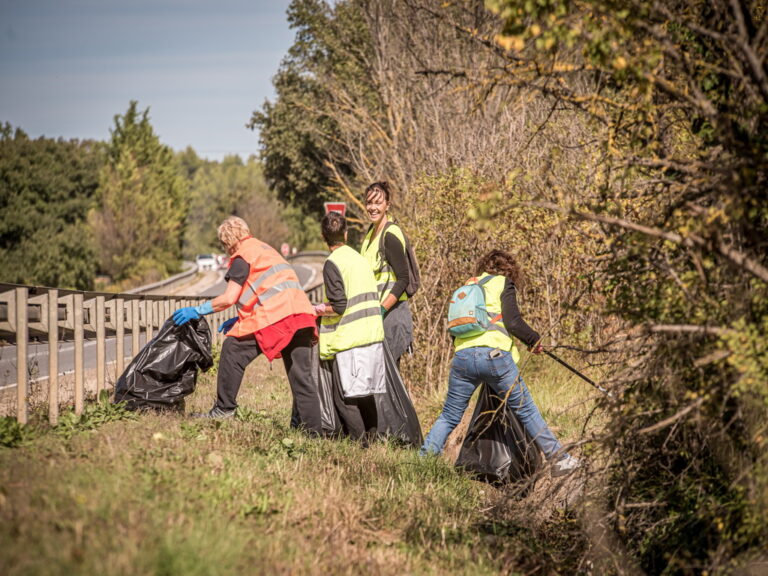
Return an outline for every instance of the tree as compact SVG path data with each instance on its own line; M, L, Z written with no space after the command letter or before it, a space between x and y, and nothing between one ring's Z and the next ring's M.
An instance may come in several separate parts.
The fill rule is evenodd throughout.
M67 141L44 138L31 139L20 129L13 130L6 122L0 136L0 278L6 282L67 288L92 289L95 272L95 253L86 221L88 210L94 205L98 184L98 173L105 160L104 146L90 141Z
M306 0L293 2L294 14L303 23L286 67L288 85L269 112L281 111L280 130L263 138L265 163L273 153L281 169L271 172L276 187L289 182L294 168L308 167L353 202L361 185L373 178L391 179L398 188L397 207L425 263L425 284L414 305L420 366L433 367L445 361L440 305L450 293L447 289L489 241L525 256L530 292L547 314L530 315L554 344L564 337L607 367L619 401L611 407L612 420L604 436L591 438L605 463L591 495L615 520L615 537L646 571L671 573L716 570L767 545L764 517L768 514L768 463L764 443L768 398L768 280L766 178L768 98L768 24L765 1L700 0L500 0L453 2L438 0L341 0L332 4ZM307 140L291 140L291 122Z
M328 83L345 84L348 90L362 89L374 100L376 93L369 89L367 61L370 43L362 12L357 3L339 2L332 7L324 0L294 0L288 10L288 18L296 33L296 41L283 61L274 81L277 98L275 102L265 102L261 110L253 113L250 126L259 130L265 176L271 188L276 191L278 199L287 205L298 207L308 215L319 217L322 213L322 202L339 195L334 189L343 180L353 177L354 171L347 161L347 146L336 115L328 113L339 106Z
M600 227L606 255L598 269L598 284L605 292L607 309L626 321L621 353L632 358L632 369L616 375L616 383L627 387L606 437L610 479L608 498L616 504L615 514L622 519L619 533L650 573L683 573L692 570L719 570L735 558L766 546L768 532L763 520L768 512L768 466L763 435L768 417L768 219L766 158L768 154L768 24L765 1L692 1L589 0L585 2L504 0L488 2L501 16L503 26L488 43L505 50L505 72L487 71L500 84L529 87L577 109L608 130L600 143L605 155L605 175L600 184L540 205Z
M189 258L195 254L216 251L220 248L216 233L218 225L229 215L238 215L247 221L253 234L274 247L289 240L290 232L283 215L283 207L268 188L264 178L261 164L252 156L245 164L238 156L228 156L221 162L206 162L197 170L190 184L190 205L185 234L185 253Z
M126 285L159 279L177 270L181 256L183 226L187 211L187 197L188 187L176 158L170 148L162 144L154 133L149 120L149 109L138 113L137 102L132 101L126 113L115 117L115 127L111 131L111 141L108 148L108 161L100 176L100 207L92 212L90 219L99 248L101 270L111 276L113 281Z

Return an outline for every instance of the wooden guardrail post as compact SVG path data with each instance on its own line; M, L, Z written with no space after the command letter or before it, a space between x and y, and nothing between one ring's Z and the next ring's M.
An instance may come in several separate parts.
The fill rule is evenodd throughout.
M130 302L131 316L131 343L132 341L131 354L132 358L137 356L140 350L140 334L141 330L140 313L140 307L141 301L137 299L132 299ZM120 370L118 377L123 373Z
M146 340L147 344L153 338L154 328L154 313L155 303L156 303L154 299L149 299L144 301L145 305Z
M98 396L105 385L106 373L106 351L105 316L105 297L101 295L96 297L95 307L96 323L97 365L96 394Z
M74 350L74 370L75 374L74 393L75 397L74 400L75 414L79 416L83 413L84 405L84 333L83 310L83 302L84 298L82 293L75 293L73 296L73 310Z
M48 373L49 387L48 385L49 423L54 426L58 424L59 409L58 405L59 397L58 374L58 289L52 289L48 291L48 317L47 321L48 335L48 358L49 362Z
M125 333L125 302L123 298L119 297L115 299L115 315L114 322L116 333L116 355L115 357L116 379L123 373L124 369L125 347L124 339Z
M28 378L27 365L27 352L28 332L27 313L27 297L28 295L26 287L20 287L15 289L15 296L16 316L15 314L16 334L17 370L17 421L22 424L26 424L28 420L27 393Z

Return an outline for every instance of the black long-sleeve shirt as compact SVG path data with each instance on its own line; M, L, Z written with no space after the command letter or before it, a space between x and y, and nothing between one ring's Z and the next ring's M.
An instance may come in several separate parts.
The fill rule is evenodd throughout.
M530 347L534 346L540 339L539 333L529 326L522 317L517 301L516 288L514 284L510 279L506 278L504 288L501 295L501 304L503 319L503 323L507 331L510 335L514 336Z
M323 276L325 287L326 297L331 305L335 313L340 315L343 314L347 307L347 296L345 291L343 279L339 268L331 260L326 260L323 269Z
M396 281L390 293L398 300L407 287L410 280L410 276L406 252L405 248L398 238L392 233L386 232L384 238L384 258L388 262L396 277Z

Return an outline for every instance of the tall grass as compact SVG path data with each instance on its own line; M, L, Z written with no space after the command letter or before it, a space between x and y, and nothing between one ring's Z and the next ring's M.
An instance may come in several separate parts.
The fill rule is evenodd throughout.
M93 431L39 434L16 448L0 448L0 572L6 575L29 574L501 574L523 573L535 566L544 573L575 573L584 544L577 540L562 540L573 520L560 512L531 523L514 512L514 491L496 489L457 473L446 458L419 459L415 451L380 443L366 449L353 442L309 438L289 428L290 396L282 368L258 360L249 370L239 398L241 409L237 419L221 422L194 420L179 415L143 414L136 420L109 421ZM188 403L190 411L210 409L215 393L214 378L207 374ZM550 392L562 406L562 387L531 373L529 383L542 406ZM438 396L416 401L425 430L432 424L440 403ZM578 426L549 406L550 418L568 434Z

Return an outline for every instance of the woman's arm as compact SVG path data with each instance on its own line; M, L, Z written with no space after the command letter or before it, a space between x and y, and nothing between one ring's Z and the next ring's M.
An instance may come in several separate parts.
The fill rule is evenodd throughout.
M385 233L384 242L384 255L385 259L394 272L396 279L394 286L387 297L382 304L387 310L391 309L396 303L405 290L410 280L410 275L405 247L394 233Z
M242 290L242 285L237 283L235 280L230 280L227 284L225 292L213 299L212 302L213 311L216 312L222 311L228 309L236 303Z
M507 331L510 335L514 336L530 347L534 347L542 337L535 330L528 325L522 317L517 301L516 294L516 288L514 284L510 279L506 279L504 288L501 297L503 323Z

